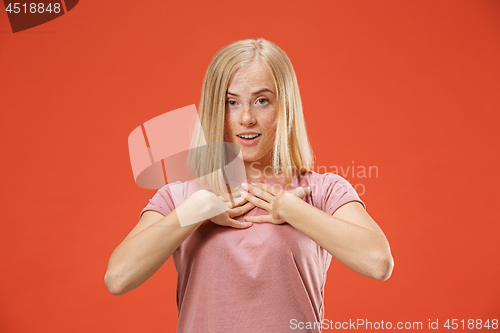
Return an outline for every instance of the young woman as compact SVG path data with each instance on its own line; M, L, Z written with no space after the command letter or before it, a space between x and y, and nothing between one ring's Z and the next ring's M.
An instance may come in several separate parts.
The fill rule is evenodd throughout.
M323 290L332 256L362 275L384 281L392 274L393 262L388 242L382 231L365 210L364 204L347 181L335 174L318 174L312 171L313 156L306 132L297 80L292 65L284 52L273 43L260 39L237 41L221 49L212 60L205 76L199 108L199 116L206 142L226 142L237 145L242 152L247 180L234 205L215 216L208 216L205 221L180 225L178 212L212 212L227 204L212 191L205 189L197 182L187 182L181 185L181 191L165 186L158 191L141 213L140 221L112 254L105 277L105 283L112 294L121 295L141 285L172 255L178 275L177 298L179 313L178 332L289 332L297 322L313 323L308 332L321 332L318 322L323 321ZM206 169L214 168L214 158L223 164L224 154L215 152L210 157L194 155L195 171L206 175ZM204 183L216 182L217 173Z

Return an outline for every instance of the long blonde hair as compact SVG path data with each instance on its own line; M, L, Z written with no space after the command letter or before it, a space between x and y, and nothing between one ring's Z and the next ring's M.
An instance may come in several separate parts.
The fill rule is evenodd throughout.
M312 150L306 131L300 94L295 72L291 63L286 53L273 43L264 39L246 39L231 43L219 50L210 63L205 75L198 112L202 131L198 130L193 134L192 148L204 146L207 142L209 149L191 149L190 168L194 175L199 179L203 179L202 184L210 188L220 195L225 192L225 188L221 166L226 165L227 153L223 144L210 144L224 142L224 130L226 95L229 83L237 70L255 60L259 61L269 72L275 83L278 108L277 130L273 150L272 164L274 176L283 174L285 185L291 184L293 175L302 174L312 170L314 159Z

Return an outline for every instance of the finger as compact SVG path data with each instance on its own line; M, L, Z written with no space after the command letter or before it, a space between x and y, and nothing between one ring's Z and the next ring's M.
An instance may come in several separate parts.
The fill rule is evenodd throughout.
M253 225L253 223L248 221L246 222L242 222L232 219L228 219L228 223L227 226L235 228L247 228Z
M254 204L254 205L263 209L264 209L269 212L271 208L271 205L267 202L257 197L250 193L246 192L242 192L242 196L250 202Z
M251 184L247 184L246 186L247 188L246 189L247 191L255 196L260 198L268 202L271 202L275 197L275 196L264 189L262 189L256 186Z
M251 185L253 185L261 189L265 190L270 193L276 196L280 194L282 190L270 184L258 183L251 183Z
M246 216L245 219L247 221L256 223L271 222L272 224L273 220L271 216L272 215L261 215L259 216Z
M248 202L245 205L231 209L228 210L228 214L230 218L237 216L240 216L246 213L255 207L254 203Z
M241 197L234 197L234 203L235 203L234 207L230 201L226 201L223 197L219 196L218 198L230 209L244 204L248 201L246 199L240 196Z
M246 203L247 201L246 199L240 196L241 197L236 197L234 198L235 206L236 207L240 206Z
M232 206L231 202L225 200L222 196L218 196L217 198L229 209L233 207Z

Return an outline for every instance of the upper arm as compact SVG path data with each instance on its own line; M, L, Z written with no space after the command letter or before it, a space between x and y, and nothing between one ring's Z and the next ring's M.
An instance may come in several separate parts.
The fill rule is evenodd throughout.
M372 218L366 211L361 203L357 201L352 201L345 204L340 207L334 212L333 217L335 217L343 220L363 227L377 233L383 234L382 230Z
M138 223L136 225L130 232L124 240L125 241L135 236L150 226L161 220L162 218L171 216L170 223L177 225L179 224L178 217L178 209L182 209L183 204L176 208L170 196L170 192L164 192L167 194L163 194L159 191L158 191L143 212ZM196 198L197 202L204 202L216 196L214 194L205 190L198 190L192 194L189 198ZM190 215L185 212L186 210L195 212L199 212L200 210L194 210L189 206L184 209L184 213L183 216L189 220ZM165 211L165 215L157 211L158 210Z
M165 216L163 215L158 212L150 210L143 212L139 221L136 225L126 237L124 241L135 236L145 229L157 222Z
M153 224L157 222L169 214L175 209L175 205L172 196L171 190L169 185L165 185L165 186L159 189L149 201L145 208L143 209L138 222L134 228L130 232L126 237L124 241L129 239L135 236Z

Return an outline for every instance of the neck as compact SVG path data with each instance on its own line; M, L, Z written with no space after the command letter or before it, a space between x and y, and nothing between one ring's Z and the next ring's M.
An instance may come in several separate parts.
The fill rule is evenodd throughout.
M248 162L246 161L244 162L247 179L251 180L263 179L273 177L274 173L273 172L272 162L271 164L272 157L270 156L257 161Z

